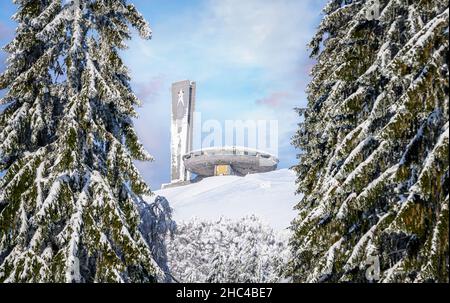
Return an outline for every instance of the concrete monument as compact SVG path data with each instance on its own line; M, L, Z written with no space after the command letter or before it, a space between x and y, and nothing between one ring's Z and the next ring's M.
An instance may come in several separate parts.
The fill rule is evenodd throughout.
M195 108L195 102L196 86L195 82L187 80L173 83L171 88L172 96L171 130L171 183L165 186L180 185L189 181L191 177L190 173L185 167L182 156L191 151L193 146L193 116Z

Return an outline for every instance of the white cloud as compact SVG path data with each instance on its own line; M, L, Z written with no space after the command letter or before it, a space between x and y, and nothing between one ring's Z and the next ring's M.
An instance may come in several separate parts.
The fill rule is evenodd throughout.
M313 34L314 28L313 24L317 23L320 11L317 0L244 0L207 0L200 6L187 11L178 12L173 18L164 19L164 24L154 24L154 40L148 43L138 39L133 40L133 48L140 51L132 60L149 60L157 64L156 68L163 68L171 73L181 75L195 73L200 76L196 80L200 81L214 76L225 68L235 67L239 69L250 68L259 68L267 81L279 81L298 72L298 67L307 57L307 51L306 46Z
M241 67L250 66L262 68L267 75L268 79L280 81L280 77L288 75L296 70L296 66L306 53L306 45L311 37L314 30L311 26L317 18L318 14L311 13L312 4L318 2L313 0L300 1L296 0L248 0L244 1L238 0L224 0L218 1L208 0L200 28L193 37L194 40L210 42L202 45L203 51L207 53L209 58L218 58L229 64L234 64Z

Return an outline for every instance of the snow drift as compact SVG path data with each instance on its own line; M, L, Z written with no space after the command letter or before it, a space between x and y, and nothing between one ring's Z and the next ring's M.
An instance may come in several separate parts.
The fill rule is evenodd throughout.
M284 281L283 269L289 257L287 242L290 234L287 229L297 213L292 208L301 197L295 196L295 174L287 168L267 173L254 174L243 177L231 176L211 177L190 185L156 191L154 196L144 198L151 209L162 206L161 211L152 212L162 214L157 221L151 224L161 225L161 228L143 228L145 234L145 230L157 230L166 235L165 246L155 245L163 249L154 254L163 266L167 262L166 272L174 281L185 282L228 282L232 283L249 282L277 282ZM161 244L161 239L156 239L157 243Z
M255 215L274 229L278 231L284 230L289 227L290 223L295 217L296 213L292 207L302 198L296 195L295 173L287 169L282 169L276 171L265 173L248 175L244 177L230 176L223 176L206 178L199 182L185 186L155 191L155 196L145 198L147 202L151 202L158 196L163 196L168 200L173 210L173 219L177 222L186 221L195 217L200 219L217 220L223 217L231 219L238 219L248 216Z

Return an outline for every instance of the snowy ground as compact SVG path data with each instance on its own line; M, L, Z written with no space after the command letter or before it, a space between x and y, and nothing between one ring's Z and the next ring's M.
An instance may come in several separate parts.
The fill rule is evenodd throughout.
M238 219L248 215L256 215L276 230L280 231L287 228L297 213L292 209L301 197L294 194L296 189L295 182L295 174L287 168L273 172L249 175L245 177L228 176L214 177L207 178L197 183L185 186L155 191L155 197L158 195L166 197L174 211L173 217L177 222L188 220L194 217L210 220L215 220L223 216L232 219Z

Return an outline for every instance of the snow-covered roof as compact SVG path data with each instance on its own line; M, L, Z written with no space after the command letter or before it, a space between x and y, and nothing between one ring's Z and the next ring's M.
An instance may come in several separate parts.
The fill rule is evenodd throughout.
M230 165L235 173L242 176L253 173L259 173L272 171L276 169L279 162L278 158L268 153L254 149L243 147L214 147L193 151L183 156L184 166L190 171L201 176L213 176L216 165Z

